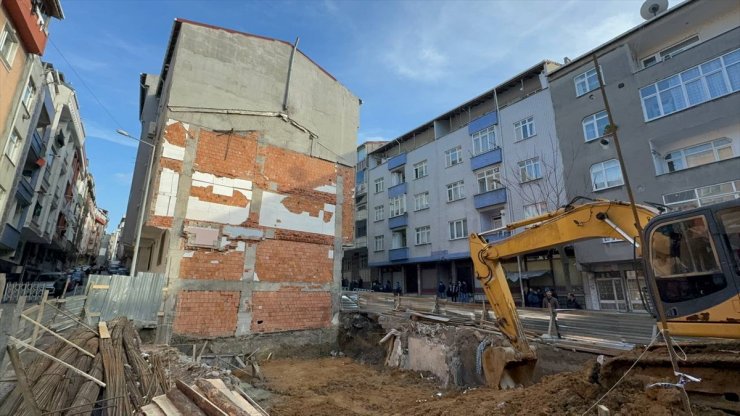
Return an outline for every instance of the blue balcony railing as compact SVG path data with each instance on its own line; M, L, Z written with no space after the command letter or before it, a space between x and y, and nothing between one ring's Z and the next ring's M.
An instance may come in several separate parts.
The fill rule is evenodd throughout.
M389 228L392 229L398 228L405 227L408 225L408 218L407 214L405 214L398 216L389 218L388 220Z
M27 205L31 204L33 198L34 190L32 186L25 177L21 177L17 191L17 197L23 202Z
M471 158L471 169L476 170L492 165L497 164L502 162L502 152L501 148L496 148L492 150L475 156Z
M12 226L7 223L3 227L0 236L0 246L6 249L11 250L15 250L18 246L19 241L21 233Z
M480 209L496 205L507 203L506 188L500 188L491 191L475 195L474 198L474 205L476 209Z
M404 153L393 157L389 159L387 164L388 168L388 170L392 170L405 164L406 162L406 153Z
M400 184L392 186L388 188L388 196L389 198L393 198L404 194L407 193L407 183L405 182Z
M389 252L389 261L399 261L408 259L409 255L408 251L409 251L407 247L403 247L405 248L390 249Z

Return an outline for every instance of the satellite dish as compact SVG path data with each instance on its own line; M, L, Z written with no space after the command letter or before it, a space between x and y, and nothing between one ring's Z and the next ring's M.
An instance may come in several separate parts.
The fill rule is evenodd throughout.
M668 0L646 0L641 7L640 12L641 15L645 20L649 20L666 11L668 7Z

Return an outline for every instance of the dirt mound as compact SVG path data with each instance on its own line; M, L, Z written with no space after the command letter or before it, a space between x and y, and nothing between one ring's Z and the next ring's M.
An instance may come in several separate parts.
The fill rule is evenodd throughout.
M379 346L378 342L385 334L385 332L377 320L363 313L357 313L353 314L341 314L341 318L337 342L341 352L345 355L353 358L361 363L376 364L382 364L385 358L385 349Z

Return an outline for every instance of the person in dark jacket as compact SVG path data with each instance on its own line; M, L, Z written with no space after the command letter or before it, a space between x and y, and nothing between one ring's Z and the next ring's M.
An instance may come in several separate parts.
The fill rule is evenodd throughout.
M562 338L559 330L559 326L557 322L557 309L559 309L559 303L556 297L554 297L552 291L547 290L543 299L542 303L542 307L549 310L558 338Z
M526 306L535 308L539 306L540 304L540 299L534 289L530 288L529 287L526 297Z
M566 301L566 305L568 309L582 309L581 305L578 302L574 294L573 293L569 293Z
M441 281L440 280L438 287L438 298L443 299L446 297L446 288L445 284Z

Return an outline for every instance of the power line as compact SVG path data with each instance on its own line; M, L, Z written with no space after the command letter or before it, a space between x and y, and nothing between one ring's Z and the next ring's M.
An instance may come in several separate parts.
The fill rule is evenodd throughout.
M61 51L49 37L49 41L54 48L61 57L67 64L83 85L108 116L116 125L119 129L123 126L108 109L93 91L78 72L68 59L63 55Z

